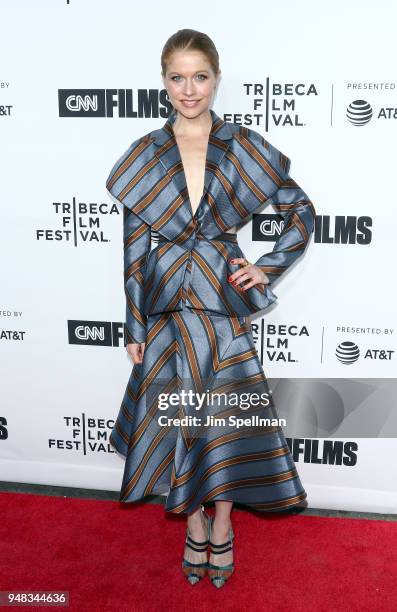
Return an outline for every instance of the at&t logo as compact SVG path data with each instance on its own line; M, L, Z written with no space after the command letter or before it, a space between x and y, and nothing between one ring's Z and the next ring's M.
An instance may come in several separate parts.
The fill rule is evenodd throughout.
M357 361L360 356L360 350L357 344L351 341L344 341L337 346L335 354L338 360L345 365L351 364ZM379 360L384 361L382 360L390 361L395 351L390 349L368 348L364 354L364 359Z

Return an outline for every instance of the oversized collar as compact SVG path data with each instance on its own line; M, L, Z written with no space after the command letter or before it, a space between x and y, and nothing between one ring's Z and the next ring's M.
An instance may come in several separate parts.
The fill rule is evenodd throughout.
M178 115L174 108L163 127L149 134L151 140L155 145L153 153L168 176L176 197L181 197L180 209L186 216L187 221L191 223L191 230L194 226L193 221L194 216L189 197L186 179L182 161L173 128L174 123ZM234 133L232 125L223 120L210 108L212 123L209 135L205 163L204 190L199 204L196 211L196 215L202 213L207 206L205 197L216 174L219 174L222 161L232 142ZM180 211L178 217L182 216Z
M170 240L184 241L186 248L192 248L197 227L208 238L212 238L238 224L263 203L277 190L281 183L268 160L269 154L258 139L241 138L246 128L224 121L210 108L212 122L209 137L205 165L204 188L201 200L194 214L190 203L185 174L179 150L172 127L177 116L176 111L172 112L162 127L146 134L144 138L134 144L116 166L108 180L109 190L118 182L114 195L149 226Z

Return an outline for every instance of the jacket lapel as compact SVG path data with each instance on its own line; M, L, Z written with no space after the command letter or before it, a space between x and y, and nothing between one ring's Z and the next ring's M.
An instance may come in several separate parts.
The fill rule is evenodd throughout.
M277 170L277 150L264 141L249 139L247 129L224 121L210 108L212 121L206 156L203 194L195 215L207 237L212 238L240 223L276 192L282 182ZM188 195L185 174L172 126L177 115L174 110L161 128L150 132L143 138L133 144L117 162L110 173L107 183L108 190L156 231L167 238L190 248L190 243L196 229L196 225ZM242 179L243 174L249 178Z
M151 133L155 147L154 154L166 174L170 179L170 199L181 197L181 202L173 217L173 221L180 227L179 221L186 223L187 219L190 231L189 235L194 229L194 222L192 209L187 188L186 178L179 150L173 130L173 124L176 118L176 111L173 111L162 128ZM210 108L212 124L209 136L206 158L203 194L196 212L197 216L205 203L205 196L230 145L233 137L233 132L228 123L223 120Z

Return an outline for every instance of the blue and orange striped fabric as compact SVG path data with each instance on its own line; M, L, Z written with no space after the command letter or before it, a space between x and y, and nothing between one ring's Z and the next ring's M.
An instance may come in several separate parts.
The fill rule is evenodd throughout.
M194 216L189 199L184 170L172 126L176 116L173 112L162 128L153 131L134 141L115 164L106 182L107 189L124 207L124 241L127 338L131 342L144 342L146 315L182 309L182 305L228 315L248 315L265 309L277 299L272 290L272 285L304 251L314 227L314 206L306 194L289 175L290 160L257 132L237 124L223 121L211 108L212 126L208 143L203 196ZM265 288L256 286L245 292L227 282L227 277L237 269L227 262L231 258L244 256L237 242L226 242L218 239L229 229L246 221L252 213L268 202L284 218L284 228L270 253L265 254L255 262L268 275L270 282ZM162 243L152 249L151 232L161 235Z
M190 513L207 501L231 500L261 511L272 511L290 508L305 499L306 495L281 427L277 423L278 415L255 348L250 328L243 317L233 317L185 308L181 310L149 316L143 363L133 367L115 425L110 436L111 445L126 458L119 501L126 502L138 501L150 494L167 495L165 507L168 512ZM163 411L158 399L164 394L169 398L174 392L183 399L182 390L212 399L197 410L198 402L182 402ZM181 418L181 427L163 418ZM192 416L199 418L200 422L193 422ZM241 425L236 419L248 420Z
M315 210L309 198L290 176L290 160L255 131L234 123L225 122L211 109L212 124L207 151L203 196L194 215L189 200L184 170L172 127L177 115L173 112L163 126L134 141L113 166L106 183L107 189L124 206L124 263L126 306L126 336L129 343L145 342L143 362L133 367L110 440L113 447L126 458L120 497L123 502L137 501L150 494L167 494L166 510L177 513L193 511L206 501L232 500L259 510L283 510L303 501L306 495L284 436L246 317L269 306L278 298L271 289L274 283L305 250L313 230ZM267 202L284 218L284 227L271 252L265 254L256 262L268 275L271 283L244 291L228 282L227 277L238 267L229 263L230 258L245 257L231 228L242 225ZM170 404L164 414L158 398L183 391L201 395L207 393L207 401L198 409L196 402ZM208 398L215 393L222 398L220 402ZM254 395L268 399L257 403L253 401ZM244 425L237 425L236 419L247 419Z

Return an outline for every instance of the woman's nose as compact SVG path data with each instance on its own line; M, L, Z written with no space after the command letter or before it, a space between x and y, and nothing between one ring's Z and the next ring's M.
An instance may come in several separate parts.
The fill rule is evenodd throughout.
M187 78L184 89L184 94L187 95L191 95L194 91L194 86L193 82L188 79Z

